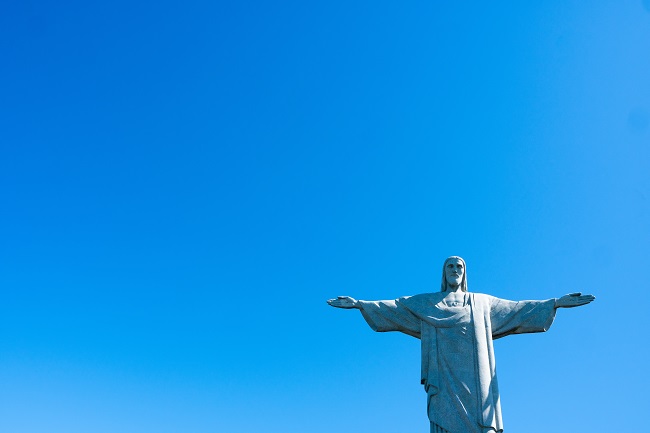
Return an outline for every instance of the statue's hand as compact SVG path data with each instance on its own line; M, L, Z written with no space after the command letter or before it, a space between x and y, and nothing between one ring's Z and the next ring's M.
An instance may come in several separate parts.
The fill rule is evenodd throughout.
M570 308L579 306L587 304L596 299L593 295L583 295L579 292L565 295L558 299L556 299L555 306L557 308Z
M339 296L336 298L327 300L328 304L334 307L348 309L356 308L360 308L358 301L351 297L345 296Z

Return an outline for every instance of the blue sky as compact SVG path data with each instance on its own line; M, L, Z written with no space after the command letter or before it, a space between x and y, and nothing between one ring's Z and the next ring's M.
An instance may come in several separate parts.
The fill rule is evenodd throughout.
M405 335L372 333L358 312L331 309L324 300L342 294L364 299L387 299L439 289L441 261L454 253L467 259L469 290L511 299L546 299L574 291L593 292L598 300L585 308L561 311L549 333L505 338L495 343L505 425L508 432L642 431L646 426L650 316L645 310L650 252L650 2L644 0L513 2L297 2L46 2L9 0L0 5L0 338L0 431L9 433L146 432L428 432L425 396L419 384L419 341Z

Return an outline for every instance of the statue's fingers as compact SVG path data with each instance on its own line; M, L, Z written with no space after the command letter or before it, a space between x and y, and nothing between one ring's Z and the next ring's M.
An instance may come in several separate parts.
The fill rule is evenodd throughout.
M580 292L576 292L574 293L570 293L569 296L577 297L582 295L582 293Z

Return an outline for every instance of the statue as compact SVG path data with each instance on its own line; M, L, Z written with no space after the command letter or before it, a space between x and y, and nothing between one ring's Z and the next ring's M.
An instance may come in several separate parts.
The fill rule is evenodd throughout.
M541 332L547 331L553 322L557 308L570 308L588 304L594 300L595 296L572 293L556 299L514 302L479 293L470 293L467 289L467 272L464 259L453 255L444 262L442 274L441 291L437 293L428 293L386 301L365 301L343 296L326 301L333 307L348 309L359 309L372 329L379 332L399 331L421 340L421 381L427 394L428 402L427 407L432 433L493 433L503 432L499 393L496 376L493 340L513 334Z

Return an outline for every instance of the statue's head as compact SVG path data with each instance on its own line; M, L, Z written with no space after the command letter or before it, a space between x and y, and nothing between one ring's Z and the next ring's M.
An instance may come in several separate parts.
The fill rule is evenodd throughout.
M460 286L460 288L463 292L467 292L467 279L465 262L461 257L455 256L450 256L445 261L443 266L441 287L441 291L444 292L450 289L454 289Z

